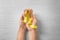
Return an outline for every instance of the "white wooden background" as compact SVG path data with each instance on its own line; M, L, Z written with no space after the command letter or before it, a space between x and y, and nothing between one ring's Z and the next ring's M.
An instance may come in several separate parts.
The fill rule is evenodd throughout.
M0 40L16 40L16 37L19 26L18 28L18 21L19 17L23 10L23 9L28 8L32 8L34 11L35 16L36 15L38 22L38 40L60 40L60 0L0 0ZM27 37L27 39L28 39L28 38Z

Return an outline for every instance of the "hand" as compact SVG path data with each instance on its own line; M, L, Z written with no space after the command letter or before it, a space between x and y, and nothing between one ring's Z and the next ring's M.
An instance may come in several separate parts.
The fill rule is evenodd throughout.
M36 25L35 26L37 25L37 21L35 16L30 17L32 18L32 25ZM32 29L28 24L27 22L26 25L26 26L28 30L32 30Z
M26 29L26 25L23 21L24 17L23 16L25 15L21 15L20 17L19 24L20 28L25 29Z

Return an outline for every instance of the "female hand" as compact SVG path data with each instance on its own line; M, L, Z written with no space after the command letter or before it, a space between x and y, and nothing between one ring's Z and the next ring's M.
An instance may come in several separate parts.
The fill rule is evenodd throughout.
M37 25L37 21L35 16L34 15L31 17L32 21L32 25L36 26ZM28 24L27 22L26 25L26 26L28 30L33 30L33 28L31 28Z
M23 29L26 29L26 25L23 21L24 17L24 15L21 15L20 18L19 23L19 27Z

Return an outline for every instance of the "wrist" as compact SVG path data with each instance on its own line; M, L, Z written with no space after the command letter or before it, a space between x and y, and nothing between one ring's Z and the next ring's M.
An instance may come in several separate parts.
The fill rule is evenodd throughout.
M36 31L36 29L32 29L32 28L28 30L29 32Z
M27 32L30 34L34 34L38 32L36 30L32 30Z
M25 31L26 30L26 26L21 26L20 24L20 30Z

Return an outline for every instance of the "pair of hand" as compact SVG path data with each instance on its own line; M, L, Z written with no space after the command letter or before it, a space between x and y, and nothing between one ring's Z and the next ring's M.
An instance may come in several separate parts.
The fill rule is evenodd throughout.
M20 20L19 25L24 29L31 30L33 29L29 27L28 23L24 23L23 21L24 19L24 15L21 15L20 19L19 22ZM37 24L36 17L34 15L30 18L32 19L32 24L35 25Z

